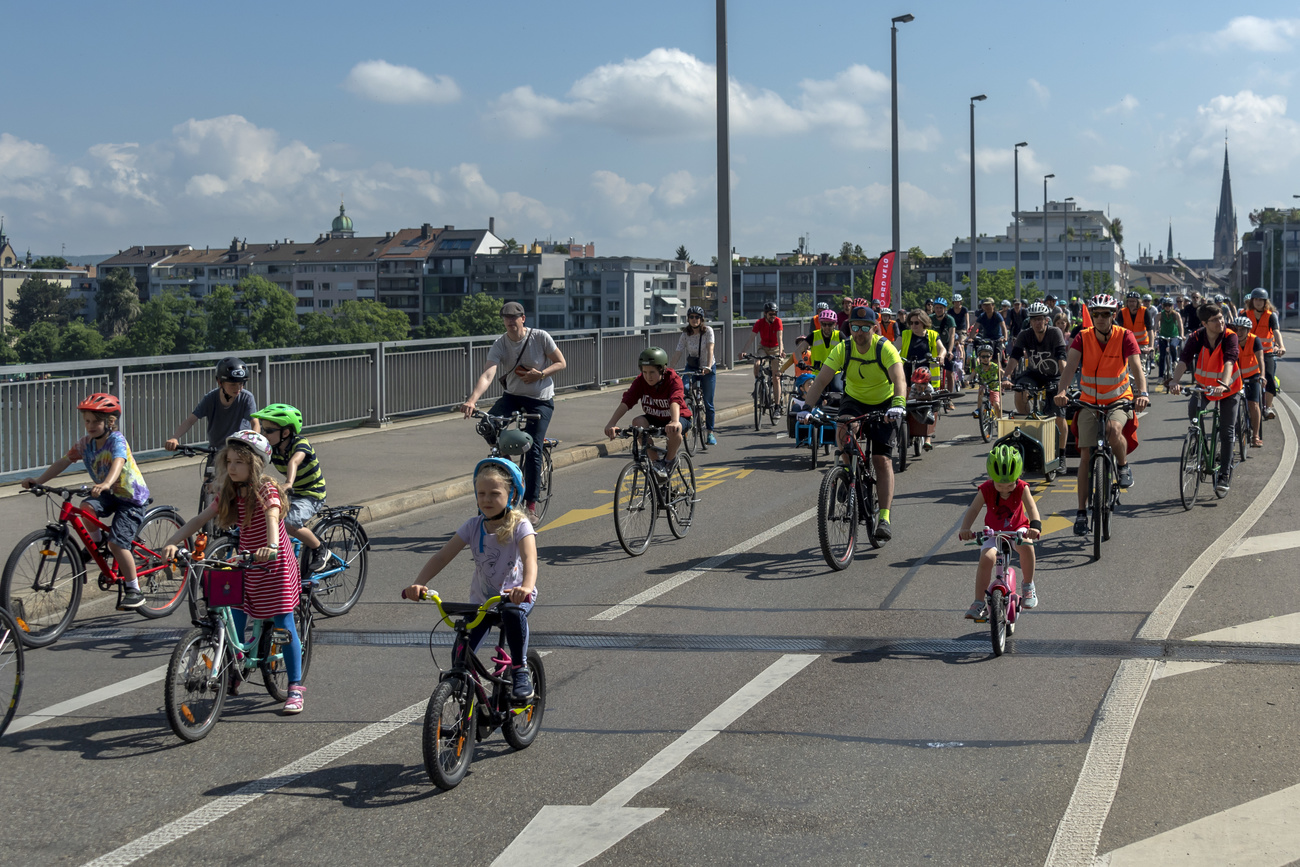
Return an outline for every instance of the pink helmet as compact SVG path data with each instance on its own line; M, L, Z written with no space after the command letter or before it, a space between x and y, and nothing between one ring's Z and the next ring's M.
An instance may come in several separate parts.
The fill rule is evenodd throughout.
M820 312L820 313L818 318L823 322L828 322L835 323L837 319L836 313L828 309Z
M227 437L226 444L238 443L246 446L262 456L264 461L269 461L272 453L269 442L266 437L253 430L241 430Z
M1108 294L1102 293L1094 296L1088 301L1088 309L1106 309L1115 310L1119 306L1115 298Z

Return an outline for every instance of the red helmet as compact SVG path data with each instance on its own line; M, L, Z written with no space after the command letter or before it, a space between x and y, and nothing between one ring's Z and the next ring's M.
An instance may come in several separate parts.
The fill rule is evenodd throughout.
M870 302L866 298L858 297L853 300L853 306L856 307L865 306L869 306Z
M78 410L119 415L121 414L121 403L114 395L103 393L93 393L78 404Z
M911 379L913 384L924 384L930 382L931 378L931 373L928 367L918 366L913 371Z

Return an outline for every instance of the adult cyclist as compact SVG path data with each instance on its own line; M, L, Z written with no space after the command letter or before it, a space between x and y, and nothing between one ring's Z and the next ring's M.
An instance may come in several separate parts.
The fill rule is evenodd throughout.
M1206 391L1189 401L1188 416L1191 421L1207 406L1206 401L1216 403L1220 411L1219 430L1219 474L1215 481L1215 491L1220 495L1228 493L1238 410L1243 383L1238 365L1240 354L1236 333L1226 327L1221 304L1205 304L1197 314L1203 326L1188 338L1183 348L1181 359L1164 383L1169 394L1178 395L1182 389L1178 381L1186 370L1192 369L1195 382Z
M1162 309L1157 318L1158 372L1162 379L1172 367L1181 349L1182 342L1185 337L1185 320L1176 309L1174 298L1167 295L1162 301Z
M879 523L875 534L882 540L891 540L890 511L894 489L892 457L897 419L905 417L906 389L902 358L894 345L873 330L878 318L869 306L861 305L851 309L849 324L851 337L834 347L824 361L816 378L807 390L806 404L815 407L835 374L843 370L845 391L840 401L837 444L841 458L847 449L849 430L848 420L867 413L885 411L888 417L886 421L866 424L865 433L874 442L873 457L879 504Z
M1010 359L1006 376L1015 389L1015 406L1017 414L1024 415L1028 413L1028 397L1025 390L1037 391L1046 388L1052 395L1058 390L1060 371L1068 356L1068 344L1061 330L1049 323L1049 308L1041 302L1035 302L1027 309L1028 325L1016 338L1009 352ZM1052 411L1056 418L1058 448L1063 452L1068 430L1064 408L1053 403Z
M1126 293L1124 306L1121 310L1118 325L1133 333L1142 353L1147 353L1152 350L1155 331L1155 324L1153 311L1148 307L1142 304L1142 297L1139 292L1131 290Z
M1256 288L1250 294L1243 313L1252 323L1251 332L1262 341L1263 346L1265 367L1264 372L1264 418L1269 419L1276 418L1272 405L1277 393L1276 359L1284 357L1286 352L1279 325L1277 312L1271 303L1266 290L1262 288Z

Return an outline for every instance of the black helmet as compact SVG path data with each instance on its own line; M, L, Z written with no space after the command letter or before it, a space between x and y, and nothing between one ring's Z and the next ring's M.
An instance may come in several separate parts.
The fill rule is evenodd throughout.
M1268 299L1268 292L1263 287L1254 289L1249 296L1250 300L1259 299Z
M687 317L694 315L704 318L706 314L702 306L690 306L687 311Z
M1137 300L1141 300L1141 294L1134 290L1129 290L1125 296L1126 300L1130 299Z
M778 307L776 303L772 302L766 302L763 309L764 313L771 312L778 312Z
M218 381L229 382L246 383L248 379L248 371L246 365L240 358L231 356L221 359L216 366L216 376Z
M659 347L652 346L647 348L640 353L638 360L638 367L648 365L653 365L662 369L666 367L668 363L668 356L665 350Z

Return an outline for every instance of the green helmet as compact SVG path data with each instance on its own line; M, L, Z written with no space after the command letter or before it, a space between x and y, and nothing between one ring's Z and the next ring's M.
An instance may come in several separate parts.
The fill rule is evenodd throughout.
M653 365L664 369L668 364L668 356L665 350L659 347L651 346L641 352L638 359L638 367L646 365Z
M525 455L533 448L534 441L531 435L524 431L516 428L511 428L502 432L498 439L498 448L503 455Z
M993 447L987 458L986 467L989 477L996 483L1012 483L1020 479L1023 466L1023 459L1020 451L1011 445L1004 444Z
M303 425L303 418L301 412L296 408L290 405L281 403L273 403L252 414L253 419L268 421L295 434L301 432Z

